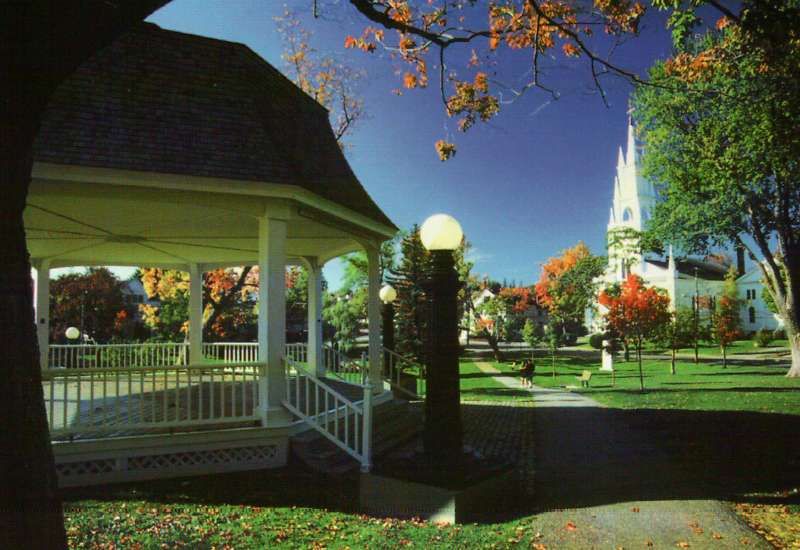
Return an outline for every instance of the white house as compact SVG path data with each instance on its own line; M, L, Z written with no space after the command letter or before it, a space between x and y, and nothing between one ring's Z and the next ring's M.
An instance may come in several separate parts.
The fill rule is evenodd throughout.
M136 319L141 319L141 313L138 306L143 304L157 307L160 306L160 301L156 298L150 298L147 294L142 283L138 278L133 277L123 282L122 292L125 303L132 306L132 310Z
M638 275L649 285L664 289L669 297L671 308L692 308L697 298L701 305L721 294L725 275L731 264L724 253L711 255L705 258L675 257L671 244L665 257L639 253L632 246L629 231L639 232L645 228L658 200L654 185L642 176L640 162L642 146L636 140L633 126L629 118L626 150L619 149L612 204L607 228L608 264L605 272L597 281L602 287L625 280L630 273ZM742 253L737 255L736 267L740 276L737 280L741 309L741 327L746 333L763 328L772 330L780 326L779 320L766 307L761 294L760 272L756 265L748 270ZM601 319L589 312L587 316L587 324L593 332L601 329Z
M468 341L468 336L467 331L475 328L476 321L486 317L471 309L464 312L464 318L462 322L462 330L460 336L461 343L464 344ZM527 319L529 319L541 329L547 324L548 320L547 310L535 304L527 308L523 315ZM487 301L492 299L497 295L487 287L473 294L472 301L474 308L478 308Z

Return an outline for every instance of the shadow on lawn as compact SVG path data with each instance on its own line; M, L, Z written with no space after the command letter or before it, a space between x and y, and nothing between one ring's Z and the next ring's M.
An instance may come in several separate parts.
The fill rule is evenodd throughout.
M307 507L354 513L358 511L358 474L354 473L332 476L312 471L290 460L290 465L284 468L212 475L68 489L61 491L65 502L83 500L114 501L143 501L168 504L237 505L260 507Z
M783 376L785 377L788 370L788 366L783 364L776 364L769 367L776 369L772 372L756 371L740 371L735 368L736 367L725 369L721 372L707 373L691 373L691 375L700 376L739 376L743 375L766 376Z
M743 412L664 410L635 410L555 407L534 409L536 433L535 446L537 452L535 486L535 500L539 509L581 507L639 500L707 499L754 500L743 495L751 493L768 493L797 486L800 480L800 416Z
M777 502L770 493L800 486L800 416L761 413L638 409L632 410L592 407L521 407L462 404L468 443L494 450L485 454L518 462L520 474L519 494L507 495L504 505L490 508L481 522L506 521L546 510L585 507L632 501L713 499L755 502ZM358 512L358 475L330 476L309 471L296 465L285 468L171 480L64 490L65 500L146 501L164 503L232 504L265 507L307 507L346 512ZM524 467L521 440L532 433L535 460ZM485 389L478 393L508 396L513 390ZM744 496L753 493L766 494L760 497Z
M530 397L530 392L526 390L507 388L467 388L460 391L463 400L469 401L470 397L484 396L499 397Z

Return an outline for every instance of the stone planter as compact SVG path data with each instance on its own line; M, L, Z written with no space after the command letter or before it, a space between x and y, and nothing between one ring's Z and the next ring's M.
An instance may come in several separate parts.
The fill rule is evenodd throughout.
M509 468L490 477L460 489L450 489L373 474L362 474L360 481L360 508L362 512L373 515L400 518L408 518L417 517L435 522L454 523L465 523L477 521L483 517L496 515L497 511L513 507L517 499L519 484L515 482L513 469Z

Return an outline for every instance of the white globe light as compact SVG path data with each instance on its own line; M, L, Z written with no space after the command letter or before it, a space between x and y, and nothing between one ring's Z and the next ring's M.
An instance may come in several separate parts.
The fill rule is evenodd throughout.
M390 285L386 285L381 288L379 292L379 299L385 303L392 303L396 299L397 295L397 291Z
M420 236L423 244L427 250L455 250L461 244L463 237L463 231L458 221L454 218L446 214L437 214L428 218L423 224L420 231Z
M67 328L65 332L66 337L71 340L79 339L80 333L79 329L73 326L70 326L72 327Z

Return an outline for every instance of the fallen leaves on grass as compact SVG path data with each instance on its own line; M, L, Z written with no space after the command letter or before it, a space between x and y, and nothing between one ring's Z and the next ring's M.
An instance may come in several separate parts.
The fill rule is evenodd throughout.
M565 529L569 531L573 531L577 530L577 527L575 523L571 521L568 521L565 526Z
M688 524L694 534L699 535L703 533L704 531L699 525L698 521L693 521Z
M739 503L734 506L737 514L744 519L747 524L774 546L780 548L795 548L800 546L800 507L796 505ZM791 491L782 493L777 493L771 496L780 496L785 498L791 496Z

